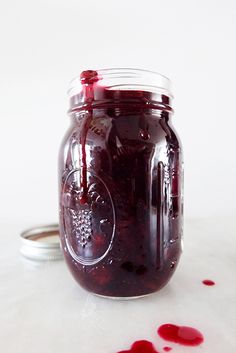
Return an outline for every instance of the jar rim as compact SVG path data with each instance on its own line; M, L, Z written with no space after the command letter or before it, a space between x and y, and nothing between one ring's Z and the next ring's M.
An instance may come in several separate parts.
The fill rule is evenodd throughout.
M114 89L119 90L125 89L140 90L140 89L144 90L153 91L165 94L170 97L173 98L172 89L172 83L170 79L164 75L154 71L142 69L130 68L107 68L105 69L91 70L83 71L80 76L77 76L70 81L69 86L68 92L69 97L79 93L82 89L82 81L81 77L84 73L92 76L86 78L86 83L93 82L98 82L100 85L105 86L110 90Z

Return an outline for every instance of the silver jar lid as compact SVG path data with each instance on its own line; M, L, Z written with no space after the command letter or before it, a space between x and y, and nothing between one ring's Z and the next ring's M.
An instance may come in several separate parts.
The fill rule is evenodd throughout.
M24 231L20 234L22 243L20 250L21 254L27 258L33 260L48 261L57 260L61 260L63 257L60 245L59 228L58 224L52 224L50 225L46 225L32 228Z

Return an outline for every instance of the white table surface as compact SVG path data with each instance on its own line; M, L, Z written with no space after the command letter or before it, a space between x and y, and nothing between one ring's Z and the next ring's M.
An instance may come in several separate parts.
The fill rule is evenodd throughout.
M185 222L185 246L180 265L169 284L159 292L149 297L131 301L114 301L94 296L81 289L73 279L66 267L64 261L41 263L26 261L19 253L19 234L22 229L22 225L10 223L2 225L0 240L1 265L0 270L1 285L0 290L0 348L2 353L115 353L123 349L128 349L135 340L144 339L152 341L159 352L163 352L163 346L168 345L173 347L172 353L232 353L236 351L236 238L233 220L216 219L189 220ZM156 333L156 328L164 323L171 323L192 326L200 330L205 336L205 342L199 347L185 347L163 341ZM212 287L205 286L200 282L206 278L214 280L217 284Z

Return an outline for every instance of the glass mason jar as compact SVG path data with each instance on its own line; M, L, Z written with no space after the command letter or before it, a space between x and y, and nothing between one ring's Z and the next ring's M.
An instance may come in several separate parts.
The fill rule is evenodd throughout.
M157 73L143 70L127 69L107 69L95 71L88 70L72 81L69 91L71 125L62 143L59 160L60 206L60 229L61 241L65 259L72 274L82 287L98 295L113 297L134 297L143 296L157 291L168 282L176 268L181 252L183 204L182 195L182 150L180 141L171 123L172 115L170 81L165 77Z

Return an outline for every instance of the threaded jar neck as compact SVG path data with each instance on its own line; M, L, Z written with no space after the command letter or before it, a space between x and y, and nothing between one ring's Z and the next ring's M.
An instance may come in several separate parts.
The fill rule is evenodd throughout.
M116 68L112 69L92 70L83 71L80 76L72 80L69 87L68 93L70 101L70 111L80 110L89 108L94 108L103 107L107 105L126 104L140 104L144 107L155 109L162 109L171 111L171 101L173 97L171 90L171 82L167 77L155 72L144 70L124 68Z

